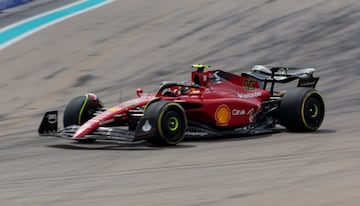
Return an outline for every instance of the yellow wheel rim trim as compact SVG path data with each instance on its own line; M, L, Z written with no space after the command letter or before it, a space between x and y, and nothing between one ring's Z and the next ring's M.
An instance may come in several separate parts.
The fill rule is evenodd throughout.
M321 97L320 93L316 91L311 91L313 92L309 92L305 97L302 103L301 110L301 117L304 124L306 128L311 129L316 129L316 127L313 127L308 124L305 118L305 104L307 100L308 100L311 95L316 94L320 96ZM318 114L318 109L320 108L317 108L317 112Z
M185 113L184 109L182 107L175 103L169 103L163 107L161 112L159 116L157 124L160 137L169 144L172 145L176 144L181 141L184 137L185 135L182 137L177 141L170 141L169 139L165 139L164 134L162 130L161 121L163 117L164 113L164 110L170 106L175 106L181 109L183 113ZM187 126L187 121L185 116L185 130Z

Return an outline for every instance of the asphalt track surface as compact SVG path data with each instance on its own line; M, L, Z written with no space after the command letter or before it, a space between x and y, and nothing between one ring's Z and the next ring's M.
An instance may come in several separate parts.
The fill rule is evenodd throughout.
M359 205L360 199L360 86L359 82L360 68L360 4L358 0L331 1L317 0L307 1L265 0L181 0L135 0L129 1L119 0L105 6L62 22L39 32L5 49L0 52L0 104L0 205L212 205ZM107 105L113 105L119 101L135 97L135 89L140 86L146 91L155 91L163 80L183 81L189 79L192 63L210 63L212 67L234 72L248 71L253 64L285 65L303 67L316 67L321 78L318 87L326 102L326 118L320 130L314 133L283 133L256 137L198 140L188 140L175 147L167 148L152 147L145 143L117 143L101 142L91 145L84 145L50 137L39 137L36 131L43 112L49 109L61 110L72 97L88 92L96 92Z

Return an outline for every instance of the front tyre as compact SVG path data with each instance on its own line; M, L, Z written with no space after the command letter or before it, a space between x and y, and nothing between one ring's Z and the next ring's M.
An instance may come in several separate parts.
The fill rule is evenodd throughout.
M184 109L177 103L166 101L159 101L153 103L149 105L145 111L144 117L149 118L154 117L156 123L157 131L154 135L147 140L154 145L175 145L182 141L185 135L187 127L187 121Z
M305 132L316 131L321 125L324 118L325 112L325 108L323 99L321 95L317 90L310 88L295 88L297 89L287 91L280 103L280 123L284 126L290 131Z
M96 95L91 93L84 94L86 95L76 97L71 100L66 107L64 113L63 121L64 127L66 127L72 125L79 125L79 126L83 124L93 117L95 112L102 108L102 104ZM77 140L78 142L85 143L90 143L95 142L95 139L80 139L82 140Z

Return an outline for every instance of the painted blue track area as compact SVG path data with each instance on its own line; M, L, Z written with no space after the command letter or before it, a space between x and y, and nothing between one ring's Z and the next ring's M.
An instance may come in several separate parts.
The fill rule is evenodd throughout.
M0 0L0 10L2 10L14 7L31 1L33 0Z
M82 0L64 7L51 11L39 15L9 26L2 29L0 29L0 50L13 43L37 31L60 21L64 20L68 18L87 11L100 6L107 3L111 2L111 0Z

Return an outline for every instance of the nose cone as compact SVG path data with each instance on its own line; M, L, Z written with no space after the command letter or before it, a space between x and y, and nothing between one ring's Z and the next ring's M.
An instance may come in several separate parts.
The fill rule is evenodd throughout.
M75 133L72 138L73 139L81 139L81 138L95 130L95 129L99 127L99 123L95 121L89 121L87 122L80 127Z

